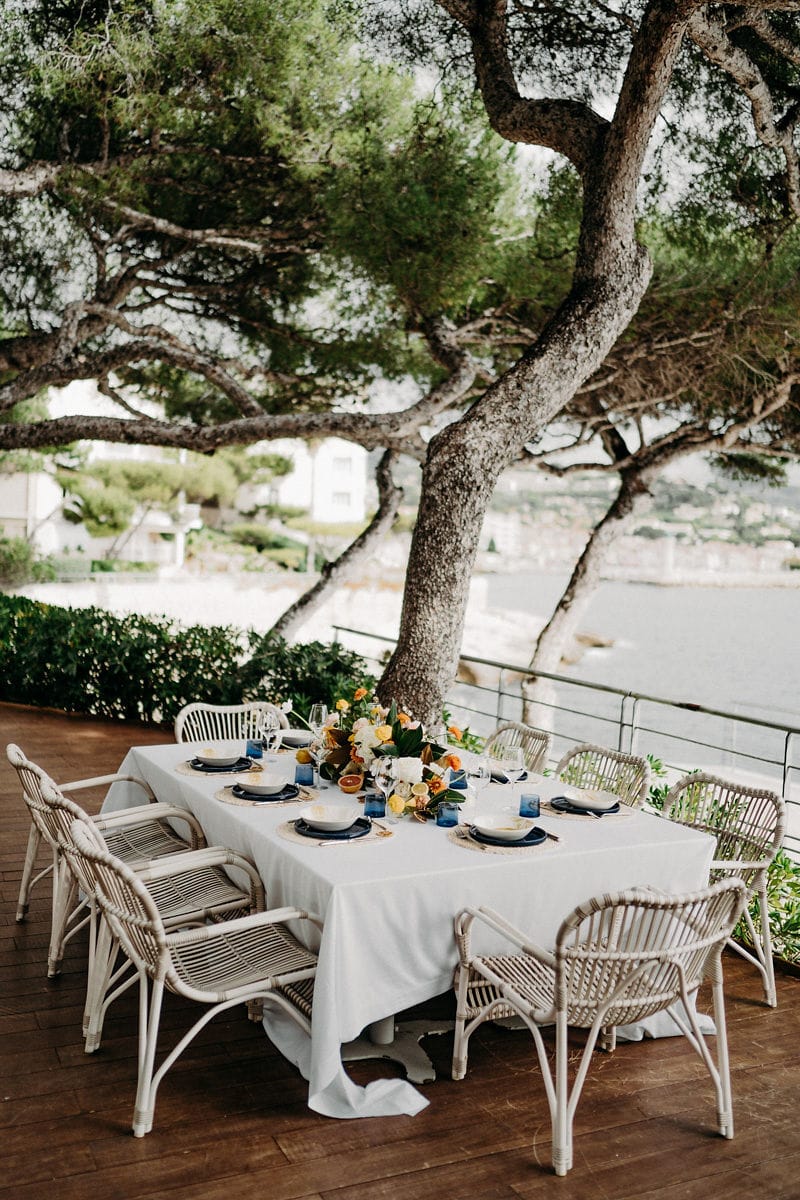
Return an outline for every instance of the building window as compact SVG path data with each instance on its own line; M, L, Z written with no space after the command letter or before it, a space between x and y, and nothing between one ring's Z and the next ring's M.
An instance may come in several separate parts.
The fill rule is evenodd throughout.
M334 507L344 508L348 508L351 506L352 498L350 492L341 491L332 493L332 503Z

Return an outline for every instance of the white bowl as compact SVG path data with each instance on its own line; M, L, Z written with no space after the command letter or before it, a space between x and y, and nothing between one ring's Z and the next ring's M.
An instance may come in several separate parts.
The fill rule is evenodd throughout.
M603 791L585 789L580 791L572 790L566 793L571 804L576 808L599 812L607 811L619 803L619 797Z
M294 748L306 747L314 741L314 735L310 730L294 729L285 729L281 731L281 744L287 747Z
M530 819L515 815L490 813L492 814L480 814L473 818L472 824L479 832L490 837L510 841L519 840L527 835L533 827L534 822Z
M328 832L340 831L349 828L360 814L360 809L354 805L317 802L306 806L301 810L299 815L310 827Z
M284 789L289 781L286 773L270 770L251 769L241 780L241 788L256 795L275 795Z
M244 756L244 743L221 742L214 745L206 745L197 750L195 756L198 761L204 765L213 766L231 766Z

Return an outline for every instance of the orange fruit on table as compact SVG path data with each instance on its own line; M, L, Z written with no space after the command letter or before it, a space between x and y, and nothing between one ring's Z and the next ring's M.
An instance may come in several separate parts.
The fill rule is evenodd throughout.
M309 751L305 748L301 748L296 751L295 759L299 763L306 764L312 762L312 757Z
M338 785L341 790L346 793L351 794L355 793L360 790L363 784L363 775L350 774L339 777Z

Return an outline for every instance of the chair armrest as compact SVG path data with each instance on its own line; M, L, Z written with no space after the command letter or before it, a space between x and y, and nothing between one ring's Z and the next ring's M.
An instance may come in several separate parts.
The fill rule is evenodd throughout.
M180 807L162 802L155 801L151 803L96 816L91 818L93 822L100 831L104 831L128 827L158 819L172 819L184 821L190 828L192 849L204 848L205 844L205 837L198 821L192 813Z
M499 914L488 908L482 907L474 912L474 917L503 936L522 951L555 970L556 960L553 954L537 944L530 941L525 934L509 923Z
M161 879L197 870L220 866L232 866L242 871L249 877L251 897L255 908L260 912L264 912L265 902L264 886L255 864L249 859L228 848L219 846L213 846L157 858L135 872L140 880L146 884Z
M323 927L322 919L316 914L309 911L290 907L285 907L253 914L212 925L208 925L167 934L166 941L168 945L179 947L198 944L231 934L262 926L284 923L290 920L309 920L321 931Z
M529 941L524 932L518 930L497 913L487 908L476 909L469 906L457 916L455 922L455 934L462 967L468 967L472 958L470 944L471 926L476 919L496 932L516 946L523 952L530 955L551 968L555 968L555 958L552 953Z
M732 874L738 873L742 871L747 871L766 870L772 861L771 857L767 859L761 859L753 861L741 859L731 859L713 860L711 864L711 870L726 871Z
M65 784L59 785L61 791L65 793L75 790L110 784L117 782L132 782L141 787L149 797L150 802L155 802L155 794L145 780L135 776L118 773L75 781Z

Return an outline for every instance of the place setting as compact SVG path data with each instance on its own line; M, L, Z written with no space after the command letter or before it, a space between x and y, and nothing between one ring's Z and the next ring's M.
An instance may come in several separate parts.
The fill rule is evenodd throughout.
M448 834L449 840L466 848L490 853L517 854L522 851L561 842L562 838L534 823L540 814L539 797L522 795L520 799L519 812L507 811L474 814L469 821L456 823Z
M618 819L630 814L631 809L627 806L620 803L619 798L608 792L590 789L569 789L542 802L543 808L550 814L557 817L598 820L604 817L612 816Z
M238 774L251 771L254 767L253 759L245 753L244 743L239 741L205 746L197 750L192 758L176 765L175 772L191 776L195 774L207 775Z
M358 805L332 802L314 801L303 808L297 817L278 826L276 832L285 839L296 843L320 847L358 844L392 837L393 833L367 812L362 813Z

